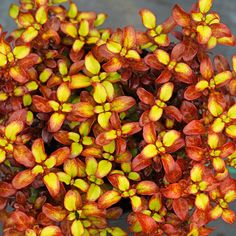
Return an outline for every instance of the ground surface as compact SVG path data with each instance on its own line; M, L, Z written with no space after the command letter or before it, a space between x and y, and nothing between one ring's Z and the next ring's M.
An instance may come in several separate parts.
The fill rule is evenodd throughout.
M142 28L140 19L138 14L138 10L143 7L148 8L155 12L160 23L162 21L170 15L171 9L174 4L177 3L179 4L187 10L189 9L194 2L194 0L73 0L78 3L80 10L93 10L99 12L104 12L108 13L110 17L107 21L106 25L113 28L118 27L122 27L126 25L133 25L140 29ZM232 31L236 34L236 0L215 0L215 4L214 9L218 11L222 17L222 21L231 27ZM13 0L0 0L0 22L6 31L6 29L11 30L14 28L14 24L12 20L8 17L8 9L9 5L13 2L18 2ZM218 228L217 229L213 236L232 236L236 235L236 224L232 226L227 225L222 223L222 221L219 221L213 225ZM230 58L235 52L236 54L236 49L225 47L221 47L221 49L217 48L215 53L221 53ZM119 221L119 226L124 225L124 221ZM236 209L236 202L233 207Z

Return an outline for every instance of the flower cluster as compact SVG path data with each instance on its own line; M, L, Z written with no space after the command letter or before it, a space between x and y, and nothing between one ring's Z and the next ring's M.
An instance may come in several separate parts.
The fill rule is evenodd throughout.
M81 12L75 3L69 0L68 9L62 4L67 0L21 0L19 5L12 4L9 12L18 28L9 34L0 29L0 218L3 223L3 236L100 236L124 236L129 234L117 226L111 226L110 221L119 219L126 210L130 232L137 236L161 235L178 236L209 235L213 230L206 224L221 217L226 222L232 224L236 220L236 216L228 204L236 199L236 180L230 175L230 169L236 168L236 54L232 59L232 67L223 55L212 56L209 51L218 44L235 46L236 41L229 28L221 22L220 16L211 10L213 0L199 0L188 13L178 5L173 6L172 16L159 25L153 12L147 9L140 10L141 19L146 31L137 31L131 26L115 30L101 27L107 17L105 13ZM170 32L176 39L170 43Z

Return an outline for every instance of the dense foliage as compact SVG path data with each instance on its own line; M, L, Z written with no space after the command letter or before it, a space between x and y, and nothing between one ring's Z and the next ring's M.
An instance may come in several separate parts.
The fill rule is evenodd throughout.
M0 218L4 225L4 236L70 236L108 235L119 236L129 235L124 230L109 225L110 220L118 220L124 211L128 212L129 231L138 236L152 235L189 236L207 236L213 231L206 224L221 217L226 222L232 224L236 217L228 204L236 199L236 182L230 175L229 168L236 168L236 54L232 59L233 68L223 55L213 56L210 50L218 44L235 46L235 38L216 12L210 12L213 0L199 0L188 13L176 4L173 8L172 16L158 26L154 13L147 9L139 10L145 31L137 31L131 26L116 30L100 28L107 16L101 13L79 11L75 3L70 0L67 7L60 5L65 0L21 0L19 5L13 4L9 11L18 28L8 35L1 28L0 45L0 162L1 177L0 186ZM176 38L170 43L170 32Z

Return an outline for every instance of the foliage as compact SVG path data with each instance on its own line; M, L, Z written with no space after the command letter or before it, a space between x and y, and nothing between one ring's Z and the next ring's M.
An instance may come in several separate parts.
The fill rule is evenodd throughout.
M0 166L1 173L0 190L0 217L4 225L4 236L56 236L63 235L84 236L129 235L122 228L109 226L109 220L116 220L122 216L124 210L128 210L129 231L138 236L151 235L202 236L209 235L213 230L206 224L221 217L227 223L234 223L236 216L228 204L236 199L236 182L230 174L229 169L236 168L236 54L232 59L232 67L223 55L212 56L211 51L217 44L235 46L235 38L216 12L210 12L214 0L199 0L188 13L178 5L173 6L172 16L158 26L155 14L144 8L139 12L146 31L137 31L131 26L115 30L100 27L108 17L105 13L81 12L71 0L68 9L62 4L65 0L21 0L20 5L12 4L9 13L18 26L9 36L1 28L0 43ZM177 39L170 43L170 33Z

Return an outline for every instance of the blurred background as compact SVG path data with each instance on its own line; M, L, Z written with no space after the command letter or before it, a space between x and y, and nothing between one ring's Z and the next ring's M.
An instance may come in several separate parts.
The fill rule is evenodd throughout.
M182 6L187 11L196 0L74 0L74 2L77 2L79 7L79 11L87 11L106 12L109 16L106 22L105 26L108 26L112 28L121 27L128 25L132 25L139 29L143 29L140 18L138 12L140 8L148 8L156 13L157 19L159 23L160 23L170 16L173 5L177 3ZM231 29L234 34L236 34L236 0L215 0L213 10L218 12L220 15L223 23L227 24ZM9 18L8 13L8 9L11 3L19 1L15 0L0 0L0 24L3 26L4 30L9 32L14 29L15 25L12 19ZM215 223L210 225L217 230L211 235L216 236L236 236L236 224L232 225L227 225L220 220ZM218 46L215 50L214 48L215 53L219 53L223 54L230 60L231 56L236 53L236 51L234 48L223 46ZM114 226L126 227L122 219L117 222L113 223ZM236 210L236 202L231 206Z

